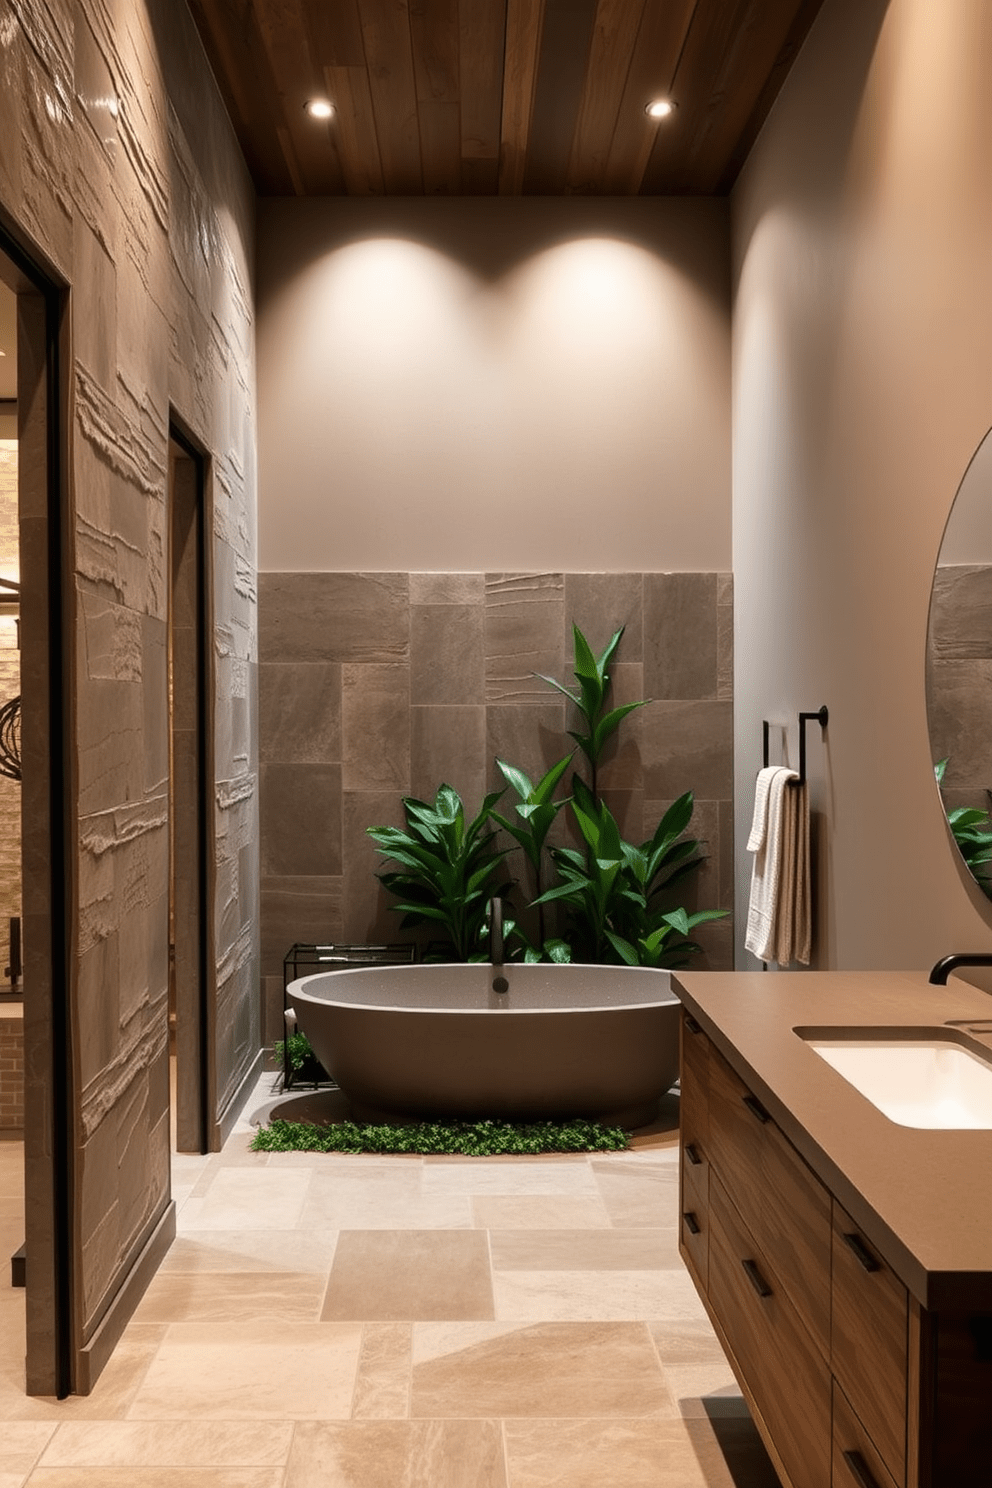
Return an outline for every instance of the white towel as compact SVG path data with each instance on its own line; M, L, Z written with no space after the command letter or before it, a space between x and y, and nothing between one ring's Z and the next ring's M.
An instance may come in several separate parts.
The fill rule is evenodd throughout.
M797 772L778 766L760 771L756 782L754 819L747 847L754 855L745 947L762 960L772 960L784 965L796 960L808 965L810 955L811 927L809 881L809 813L807 785L799 785Z

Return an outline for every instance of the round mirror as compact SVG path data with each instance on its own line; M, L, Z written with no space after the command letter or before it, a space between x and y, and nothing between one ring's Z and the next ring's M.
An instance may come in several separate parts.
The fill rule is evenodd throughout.
M992 612L992 430L978 448L961 482L946 526L936 568L930 606L927 654L927 708L934 769L950 828L966 864L984 892L992 899Z

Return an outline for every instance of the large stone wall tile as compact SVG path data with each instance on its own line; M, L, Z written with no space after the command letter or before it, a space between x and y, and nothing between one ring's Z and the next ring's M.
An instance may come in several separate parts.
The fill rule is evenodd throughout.
M967 660L931 660L929 671L929 727L934 761L948 758L943 782L948 789L970 790L992 788L992 767L989 760L988 742L992 735L992 661L976 658Z
M144 787L146 794L168 789L169 772L169 697L166 629L161 620L145 615L142 622L142 672ZM177 725L192 724L196 721L187 717L181 707L177 707ZM174 696L180 697L184 689L178 689Z
M535 673L563 680L565 657L564 636L565 584L563 574L510 575L506 574L487 574L485 612L486 701L490 704L509 703L544 704L548 687Z
M450 784L460 795L469 814L478 809L486 790L486 709L482 706L414 706L411 710L411 795L432 802L441 783Z
M483 606L479 605L457 605L449 604L411 606L410 658L411 697L419 704L481 704L484 700Z
M264 977L282 975L283 959L294 943L330 943L343 941L343 879L339 876L287 876L261 880L262 968Z
M577 625L596 655L600 654L617 629L625 628L617 655L618 660L627 663L642 661L643 629L642 578L640 574L612 573L567 573L565 577L565 612L566 628L565 645L566 667L573 652L573 625Z
M730 586L730 599L725 601L718 598L717 615L717 697L722 700L733 699L734 666L734 617L732 597L732 586ZM718 594L725 592L723 588L718 587Z
M80 1200L79 1224L82 1249L84 1282L83 1311L87 1318L91 1318L114 1277L120 1261L120 1236L117 1179L117 1146L115 1122L111 1116L96 1127L76 1154Z
M644 729L650 726L651 704L636 709L622 720L618 728L606 743L598 768L598 784L603 789L637 790L643 785L642 736ZM610 669L611 685L606 704L607 710L644 699L643 665L633 662L618 662ZM576 709L567 706L568 727L578 732L586 732L586 725ZM586 770L585 758L580 751L576 758Z
M732 910L735 903L735 879L736 871L734 847L735 837L735 816L733 800L724 800L719 803L720 842L720 851L718 907Z
M674 573L644 575L644 642L645 686L652 697L663 699L701 699L716 697L718 678L717 616L717 575L713 573Z
M657 800L674 799L690 789L698 799L731 799L733 794L733 732L732 703L718 700L658 701L652 706L650 725L644 729L642 738L645 790L649 797Z
M393 788L402 793L408 792L410 780L410 669L408 665L359 664L347 663L342 667L342 777L345 790L370 790Z
M341 665L337 663L263 663L259 667L259 752L262 762L328 763L341 761L341 704L342 686Z
M119 978L118 945L115 931L91 945L79 960L77 995L78 1018L79 1076L82 1088L89 1086L111 1062L116 1049L120 1029L116 997L107 997L108 988L116 988Z
M82 212L77 212L74 219L73 259L78 281L86 286L86 294L73 299L73 343L75 353L106 394L111 395L114 387L117 366L116 271L113 261ZM104 101L113 95L104 93Z
M399 792L383 791L345 791L343 796L342 815L342 855L347 868L343 881L343 938L346 943L385 943L411 937L400 929L400 916L390 912L389 905L398 901L384 890L375 875L391 868L367 834L367 828L376 825L406 826Z
M80 676L77 694L77 764L80 813L88 815L108 810L121 801L140 799L143 793L143 758L142 754L143 708L140 686L131 683L102 680L91 681Z
M930 654L938 660L992 659L992 566L986 565L939 566L935 573L931 601L930 626Z
M284 1017L283 996L283 978L281 970L278 975L262 975L262 1035L263 1045L270 1050L274 1044L285 1039L287 1030ZM266 1068L278 1067L278 1064L267 1062Z
M266 573L260 575L259 660L263 662L335 661L389 664L409 660L409 578L407 574L385 573Z
M342 769L338 764L296 764L266 763L260 767L260 804L262 851L261 873L265 878L298 875L333 876L341 872L341 811Z
M483 605L485 598L485 575L481 573L426 572L409 574L411 605Z
M87 678L140 683L143 675L143 642L142 617L134 611L112 602L101 595L81 590L78 597L83 647L82 661Z
M486 709L486 744L487 790L502 789L507 783L494 762L498 758L523 770L534 785L560 759L572 751L573 742L565 732L566 704L555 700L555 693L546 688L544 701L523 706L517 704L489 705ZM561 789L566 790L570 775L567 771ZM506 800L514 794L509 791Z
M706 971L733 971L734 920L732 914L723 919L702 924L693 931L693 938L702 947L702 954L693 955L686 969Z

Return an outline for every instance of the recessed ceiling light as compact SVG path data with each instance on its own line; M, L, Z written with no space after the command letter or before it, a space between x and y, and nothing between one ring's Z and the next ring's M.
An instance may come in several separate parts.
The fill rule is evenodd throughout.
M307 102L305 106L306 112L313 118L322 120L330 118L334 112L334 107L327 99L314 99Z
M656 119L661 119L670 116L674 111L676 106L671 100L661 98L653 100L646 105L645 110L649 117Z

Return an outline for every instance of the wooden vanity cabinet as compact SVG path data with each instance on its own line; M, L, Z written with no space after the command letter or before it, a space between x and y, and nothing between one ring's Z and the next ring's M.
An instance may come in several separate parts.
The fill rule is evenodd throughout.
M887 1259L793 1146L769 1112L687 1010L682 1010L681 1253L710 1315L785 1488L992 1488L992 1310L927 1310L909 1292Z

